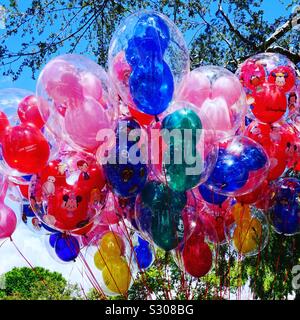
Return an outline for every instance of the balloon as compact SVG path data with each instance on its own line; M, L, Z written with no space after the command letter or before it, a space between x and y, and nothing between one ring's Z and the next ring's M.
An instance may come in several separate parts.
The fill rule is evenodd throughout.
M135 233L133 241L135 254L137 260L137 264L139 268L139 269L143 269L145 270L149 268L150 268L153 263L155 258L153 250L153 248L150 243L146 240L145 240L140 236Z
M204 185L200 185L199 187L199 191L204 200L210 203L215 205L222 204L227 198L227 196L221 195L214 192L209 189Z
M100 214L102 208L104 207L106 198L105 181L102 170L94 158L86 154L73 151L65 151L61 153L59 158L50 162L48 166L32 177L29 190L32 209L41 221L52 228L64 231L71 231L75 233L85 234L93 227L95 218Z
M239 203L244 204L253 204L265 196L266 193L265 192L269 187L269 185L268 180L264 180L261 185L256 188L252 191L243 195L239 196L236 197L236 199Z
M59 234L54 244L55 252L59 258L63 261L67 262L72 261L76 259L80 251L80 246L78 240L74 237L70 235L63 234Z
M184 265L186 272L193 276L197 278L202 277L207 274L210 270L212 265L212 253L207 243L203 242L201 238L197 235L193 235L185 242L182 254Z
M148 174L148 169L146 164L146 160L140 149L138 144L140 137L136 138L135 141L130 141L129 136L130 132L135 129L137 130L141 128L133 119L125 119L120 121L117 127L116 132L117 137L116 142L116 147L110 150L108 156L107 163L103 165L104 172L107 180L108 185L113 192L117 195L124 198L136 196L142 189L146 182Z
M246 114L246 97L242 87L237 78L230 72L224 68L212 66L206 66L197 68L189 73L183 81L181 86L176 96L176 100L181 101L187 101L195 104L196 107L202 111L214 126L218 138L223 138L234 134L241 125Z
M166 251L176 248L180 242L184 239L184 231L185 227L182 212L186 204L187 199L185 194L174 191L162 183L154 181L147 182L140 195L138 195L136 202L136 220L141 231L150 237L156 245Z
M17 223L17 219L15 214L13 210L7 206L4 202L4 200L6 196L8 188L8 182L4 180L4 186L3 184L0 196L0 239L3 239L11 237L14 232L16 228Z
M253 105L252 111L255 117L259 120L266 123L272 123L278 121L286 113L287 103L285 95L276 85L270 84L264 84L259 92L258 90L252 94L254 100Z
M0 111L0 142L2 142L3 138L4 137L6 128L9 127L9 122L7 117L4 112Z
M235 223L226 228L226 230L228 233L228 237L231 241L232 246L240 255L245 256L251 256L256 255L265 248L268 242L269 236L269 230L268 223L266 217L262 211L248 205L236 203L231 210Z
M23 173L32 174L37 172L46 166L50 152L49 146L46 140L39 130L33 125L25 123L17 126L8 128L5 133L2 147L3 157L5 161L11 168Z
M290 236L296 234L300 232L300 224L299 220L300 206L299 198L300 188L300 180L293 178L281 178L276 181L274 186L272 196L273 194L272 200L273 204L268 213L270 218L271 224L276 232L282 234Z
M113 258L109 260L107 266L104 267L103 272L103 280L106 287L114 293L122 294L126 294L129 288L131 280L131 276L129 267L126 261L120 257L116 258Z
M31 96L27 96L21 101L20 102L18 106L18 115L22 123L30 123L34 125L38 128L41 129L44 125L45 124L40 114L38 107L38 102L37 98L33 95L29 95Z
M79 151L84 151L93 152L101 145L101 141L97 141L97 135L99 130L113 128L117 113L115 97L108 92L108 77L104 69L94 62L82 56L71 54L59 56L53 59L45 66L40 75L37 84L36 95L38 99L38 103L39 111L46 126L59 140L62 140L72 147ZM85 125L89 122L89 126Z
M235 136L220 143L219 156L215 167L205 184L209 189L217 193L225 195L240 195L248 193L261 184L266 177L267 176L270 163L267 155L263 148L256 142L248 138Z
M278 178L284 171L286 167L286 159L287 157L286 150L288 146L293 144L293 140L290 134L286 132L284 125L281 123L267 124L261 123L257 121L253 121L248 127L245 132L245 135L252 139L261 144L268 155L270 160L270 168L268 176L268 180L273 180Z
M128 17L115 33L111 41L109 49L109 73L118 93L125 104L146 114L151 115L157 115L167 109L175 91L182 79L189 69L189 56L187 48L182 35L173 22L163 15L153 11L141 11Z
M213 124L210 123L209 119L192 105L186 102L174 102L166 112L161 115L161 121L157 122L150 131L149 136L151 143L151 162L154 173L160 181L167 183L170 188L176 191L181 192L191 189L198 185L207 179L212 170L217 158L217 146L215 142L216 138L213 128Z
M286 57L280 54L274 53L261 53L249 58L240 65L236 73L240 80L247 94L247 103L251 106L252 112L257 119L266 123L272 123L277 121L284 116L287 108L287 100L289 95L294 89L296 82L296 66Z
M124 243L121 237L117 234L113 232L106 232L102 237L99 244L100 250L104 255L111 256L119 256L123 254L124 254Z

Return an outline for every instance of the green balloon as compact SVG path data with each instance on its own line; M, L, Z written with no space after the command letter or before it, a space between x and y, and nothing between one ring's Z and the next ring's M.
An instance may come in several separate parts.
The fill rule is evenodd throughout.
M192 142L196 145L200 137L202 127L202 123L199 117L196 112L191 109L187 108L182 108L168 115L163 119L162 124L162 129L166 129L170 132L175 129L180 130L181 138L176 141L172 141L171 143L176 144L182 144L184 136L184 130L187 129L192 130L191 134ZM162 134L162 135L167 142L166 135ZM198 131L198 137L197 134L197 129Z
M184 229L181 213L187 202L187 198L185 193L179 193L172 190L164 184L156 181L149 181L141 193L141 207L144 212L151 213L149 230L148 231L156 245L166 251L176 248L183 239Z
M199 184L202 176L203 168L203 162L200 155L195 148L193 151L193 159L187 159L188 156L192 157L192 154L188 154L184 157L184 151L179 149L172 145L170 147L170 160L163 164L164 169L164 173L169 187L174 190L180 192L184 192L188 190L193 188ZM181 153L182 162L178 163L175 159L176 152ZM164 158L165 160L167 155L168 151L166 151Z

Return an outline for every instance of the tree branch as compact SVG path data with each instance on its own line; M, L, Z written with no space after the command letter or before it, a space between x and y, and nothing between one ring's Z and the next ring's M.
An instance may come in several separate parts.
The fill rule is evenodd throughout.
M278 53L282 54L286 56L293 62L296 64L300 63L300 54L295 53L287 49L280 46L273 46L266 49L266 52L271 52Z
M241 32L237 29L236 28L233 24L230 19L225 13L223 10L222 5L222 0L220 0L219 3L218 7L218 11L216 12L220 13L225 20L231 31L237 36L245 43L251 46L255 49L257 49L257 47L255 43L251 41L247 38L241 34Z

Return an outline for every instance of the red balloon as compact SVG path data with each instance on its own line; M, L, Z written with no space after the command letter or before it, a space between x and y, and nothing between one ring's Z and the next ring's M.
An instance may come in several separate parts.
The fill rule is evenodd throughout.
M10 167L17 170L22 173L33 174L39 171L45 167L49 158L50 150L48 142L37 128L30 124L20 124L18 126L7 128L3 141L3 158Z
M38 102L37 98L33 95L25 97L19 104L18 109L18 115L22 123L30 123L34 125L38 128L41 129L44 125L45 123L42 118L38 108Z
M25 199L28 199L29 193L29 185L18 185L20 191L22 195Z
M261 121L267 123L272 123L277 121L285 114L287 106L287 100L285 95L283 91L279 89L276 85L272 84L265 84L258 90L253 92L252 96L254 100L253 107L252 111L256 118Z
M274 69L270 72L268 80L269 80L269 83L275 84L279 89L286 93L287 92L289 91L294 87L296 80L295 72L294 71L291 67L287 66L279 66Z
M265 81L265 76L266 78L265 71L263 65L260 64L255 61L256 60L252 60L248 59L243 65L241 69L240 78L241 83L246 87L252 90L255 90L262 86Z
M9 122L7 117L6 114L1 111L0 112L0 143L3 139L5 134L6 129L9 127Z
M154 119L154 117L150 115L145 114L135 109L128 106L128 109L132 117L138 121L140 125L146 126L150 125L150 124Z
M212 254L211 250L208 245L202 241L202 237L197 235L193 235L185 242L182 254L184 265L186 272L193 276L198 278L203 276L207 274L210 270L212 265Z
M284 171L286 167L286 149L288 145L290 139L290 135L280 126L263 123L257 121L253 121L247 128L245 132L245 135L252 139L261 144L267 153L269 157L270 161L270 167L268 176L268 180L272 180L276 179L281 176Z

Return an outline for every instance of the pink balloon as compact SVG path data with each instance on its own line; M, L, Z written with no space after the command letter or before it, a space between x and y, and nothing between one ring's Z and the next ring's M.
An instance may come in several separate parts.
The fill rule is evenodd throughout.
M212 99L216 98L221 97L225 100L229 108L235 103L238 101L241 96L243 92L243 89L238 79L234 77L221 76L221 77L216 80L213 85L212 90Z
M13 210L8 207L4 202L8 187L8 183L4 182L5 185L3 187L0 198L0 239L8 238L12 235L16 228L17 223L17 219L15 214Z
M207 76L203 74L197 72L191 71L185 78L183 81L183 85L180 90L176 100L180 100L187 101L194 104L196 106L200 107L207 98L209 98L211 91L211 85L209 80Z
M45 89L48 94L57 104L61 104L69 106L77 106L83 99L83 89L80 83L80 79L74 67L65 61L56 59L47 64L43 70L40 76L44 85Z
M95 228L94 228L86 234L87 235L82 236L82 242L84 246L90 245L91 243L95 243L93 244L98 245L98 240L101 236L101 235L109 230L109 226L110 225L98 223L100 224L97 224ZM93 241L94 240L96 241Z
M100 102L103 93L101 81L92 73L90 72L82 71L80 75L80 83L83 89L83 92L84 96L90 96L94 98L96 100Z
M110 192L108 196L107 197L106 205L101 214L100 221L101 223L111 225L118 223L120 219L119 215L117 214L116 205L116 201L114 196L113 193Z
M88 151L93 152L100 146L101 142L96 140L99 130L104 129L110 129L110 123L104 109L102 108L101 104L91 97L86 97L80 106L76 108L67 108L65 115L65 126L66 132L71 140L77 145L82 148Z
M231 121L232 117L230 111L226 102L224 98L220 97L213 99L207 99L202 105L201 110L209 119L213 125L219 137L219 132L227 132L232 130L233 129L233 125Z

